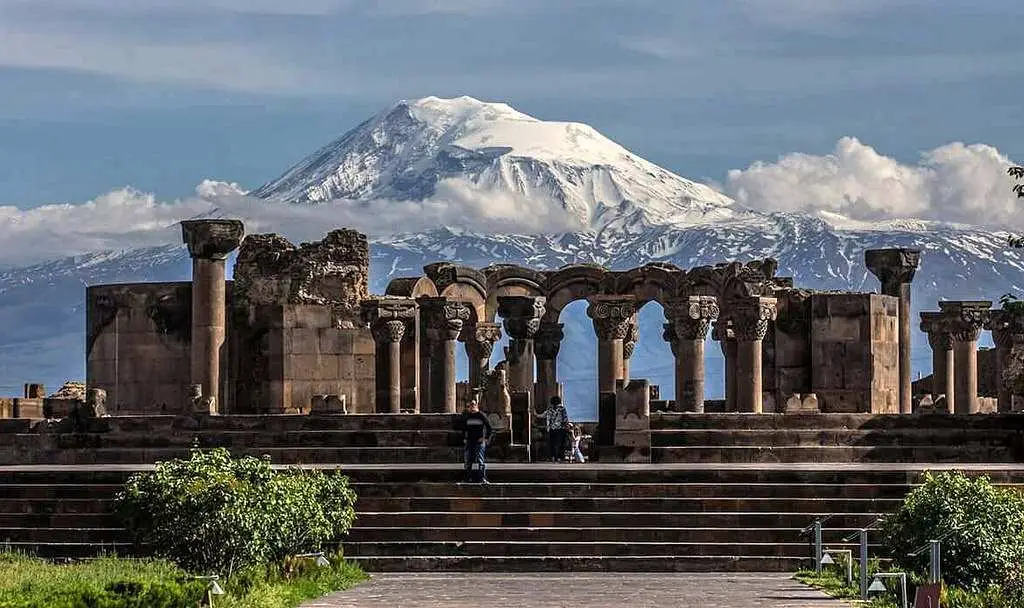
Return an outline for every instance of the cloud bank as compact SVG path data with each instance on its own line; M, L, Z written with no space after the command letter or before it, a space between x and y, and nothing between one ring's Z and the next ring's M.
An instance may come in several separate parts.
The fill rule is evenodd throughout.
M1024 210L1013 194L1006 170L1012 161L991 145L951 143L924 153L917 164L909 165L884 155L853 137L844 137L837 142L834 152L822 156L794 153L783 156L774 162L757 162L746 169L729 171L722 189L739 203L756 210L799 212L830 211L853 219L868 221L911 218L1000 227L1024 228Z
M440 182L433 197L420 201L368 200L340 200L314 205L285 204L248 197L237 184L208 180L197 186L195 196L175 201L159 201L154 195L129 188L118 189L81 204L48 205L29 209L0 205L0 267L24 265L83 253L180 243L180 219L210 216L243 218L249 232L279 232L294 241L318 239L332 227L351 226L374 236L429 230L445 226L487 233L537 234L572 230L577 226L557 203L483 190L466 181L453 179ZM720 188L739 203L757 211L826 212L861 221L923 219L1024 230L1024 215L1005 170L1012 162L991 145L952 143L924 153L917 164L904 164L849 136L838 141L834 152L826 155L788 154L773 162L758 162L745 169L731 170Z
M13 206L0 206L0 268L25 265L83 253L180 243L179 220L198 217L230 217L244 220L248 233L277 232L296 242L319 239L332 228L348 226L375 236L406 232L419 232L447 226L497 233L534 233L572 230L576 225L566 212L556 203L485 190L463 180L450 179L439 182L432 197L421 201L371 200L338 200L316 204L288 204L246 196L239 184L207 180L197 186L195 196L175 201L159 201L154 195L131 188L119 188L82 204L59 204L23 209Z

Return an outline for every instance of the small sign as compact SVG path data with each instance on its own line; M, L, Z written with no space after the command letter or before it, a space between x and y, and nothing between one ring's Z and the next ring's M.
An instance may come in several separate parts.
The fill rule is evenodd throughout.
M941 583L929 583L918 587L916 591L914 603L914 608L940 608Z

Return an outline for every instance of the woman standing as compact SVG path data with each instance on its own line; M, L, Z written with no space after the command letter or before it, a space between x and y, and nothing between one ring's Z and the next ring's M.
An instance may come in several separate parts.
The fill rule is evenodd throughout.
M551 462L555 462L564 458L566 437L567 429L569 421L566 410L559 396L553 396L550 401L550 405L545 413L546 419L546 427L548 435L548 451Z

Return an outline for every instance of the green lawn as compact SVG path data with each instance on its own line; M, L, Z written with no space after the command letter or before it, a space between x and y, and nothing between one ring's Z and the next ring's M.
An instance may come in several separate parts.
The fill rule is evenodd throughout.
M137 560L108 557L65 565L58 565L34 558L8 553L0 553L0 608L189 608L197 606L206 596L207 582L198 580L169 562L154 560ZM367 578L359 567L336 556L329 567L317 567L308 560L296 560L282 567L246 571L220 583L228 594L215 597L215 606L225 608L292 608L307 600L352 587Z

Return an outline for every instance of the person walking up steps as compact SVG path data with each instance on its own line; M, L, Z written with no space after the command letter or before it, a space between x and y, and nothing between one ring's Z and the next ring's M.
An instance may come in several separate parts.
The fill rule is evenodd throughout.
M462 422L463 426L463 436L465 444L465 468L468 483L482 483L487 484L485 455L487 442L491 437L493 429L486 415L480 411L478 402L474 399L468 403Z
M569 422L568 415L560 397L558 396L553 396L550 401L550 405L545 413L546 419L546 427L548 435L548 451L551 462L555 462L564 458L565 447L567 429Z

